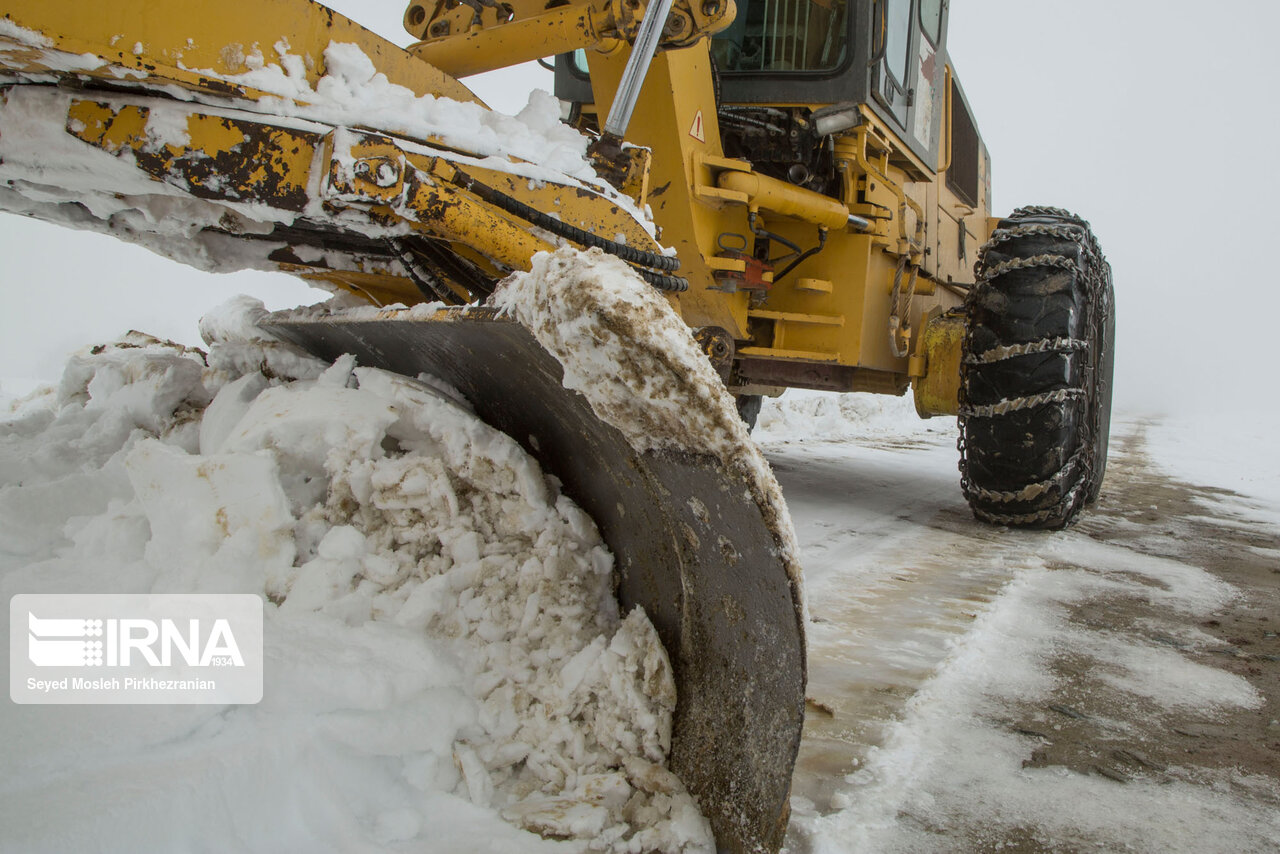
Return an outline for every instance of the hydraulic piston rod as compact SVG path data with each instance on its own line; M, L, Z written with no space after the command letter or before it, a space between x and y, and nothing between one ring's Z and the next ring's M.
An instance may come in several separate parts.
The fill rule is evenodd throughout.
M624 135L637 102L650 64L657 46L659 37L672 7L673 0L658 0L646 10L639 32L624 70L621 81L604 126L605 133L619 138Z

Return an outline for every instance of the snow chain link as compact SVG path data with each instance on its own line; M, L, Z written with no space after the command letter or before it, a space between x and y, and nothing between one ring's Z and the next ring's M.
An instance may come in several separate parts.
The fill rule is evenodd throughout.
M973 508L975 515L983 521L992 524L1011 526L1025 526L1045 522L1060 512L1055 508L1051 508L1034 513L1026 514L997 514L977 508ZM1082 479L1065 497L1063 503L1067 506L1073 506L1077 496L1084 482Z
M1024 237L1051 237L1071 240L1078 243L1083 242L1087 233L1082 227L1033 223L1004 228L998 228L981 248L977 262L978 267L984 266L986 253L991 249L1005 242Z
M1056 474L1049 478L1026 486L1016 491L994 491L979 487L973 487L973 495L981 499L995 503L1009 503L1015 501L1031 500L1061 485L1081 462L1084 455L1083 447L1077 450L1063 467Z
M1055 267L1070 271L1076 271L1076 262L1066 256L1043 254L1024 259L1012 259L993 266L976 278L979 283L989 282L1011 271L1036 267Z
M997 229L980 250L975 266L975 286L967 300L974 303L986 283L1015 270L1049 266L1074 272L1082 278L1090 305L1096 304L1095 298L1103 282L1102 272L1103 264L1096 242L1090 236L1088 222L1064 209L1046 206L1027 206L1015 210L1005 222L1010 224ZM1001 402L987 406L970 406L963 382L959 394L959 436L957 441L963 493L969 498L999 503L1029 500L1064 482L1076 467L1084 466L1084 473L1060 504L1037 512L1024 514L995 514L974 506L975 516L991 524L1022 526L1042 523L1061 515L1063 507L1073 508L1083 484L1087 483L1094 464L1092 439L1101 428L1099 406L1093 406L1092 432L1062 468L1051 478L1010 491L994 491L975 486L968 476L965 422L967 418L993 417L1037 406L1085 398L1088 394L1087 389L1064 389ZM1024 259L1011 259L986 269L986 257L989 250L1003 243L1025 237L1051 237L1080 243L1088 257L1082 270L1073 259L1061 255L1043 254ZM994 348L966 358L968 364L988 363L1033 353L1082 351L1089 349L1089 342L1078 339L1055 338ZM1015 221L1038 217L1047 217L1066 221L1055 224ZM972 352L971 326L964 345L967 352ZM1093 319L1095 328L1104 328L1105 317ZM1108 304L1104 310L1109 313L1114 308Z
M980 354L967 356L965 362L969 364L987 364L1028 354L1052 352L1073 352L1088 349L1088 342L1083 340L1057 337L1023 344L994 347Z
M1012 399L1003 400L995 404L979 406L963 406L960 410L961 416L982 418L997 416L1050 403L1059 403L1083 397L1086 392L1082 389L1059 389L1053 391Z

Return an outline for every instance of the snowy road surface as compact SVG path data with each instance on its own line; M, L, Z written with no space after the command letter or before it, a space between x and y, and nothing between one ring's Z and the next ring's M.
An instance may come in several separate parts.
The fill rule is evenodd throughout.
M811 614L808 722L794 783L790 852L1048 851L1257 852L1280 850L1280 641L1280 504L1180 482L1149 456L1148 423L1127 420L1116 425L1106 491L1098 507L1067 533L1012 532L974 523L957 488L954 421L916 423L892 416L896 401L869 419L839 417L837 404L800 400L761 430L762 443L787 496L801 544ZM1188 445L1183 434L1163 428L1169 446ZM835 440L788 442L806 430Z

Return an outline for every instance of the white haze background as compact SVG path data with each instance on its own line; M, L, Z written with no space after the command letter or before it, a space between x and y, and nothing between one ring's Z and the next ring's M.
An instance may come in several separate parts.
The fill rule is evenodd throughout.
M1026 203L1069 207L1092 221L1114 268L1118 308L1116 407L1124 413L1164 413L1258 424L1257 416L1280 412L1280 402L1257 377L1274 351L1267 328L1280 313L1280 292L1263 250L1275 238L1280 177L1272 156L1280 124L1269 39L1280 24L1280 7L1234 0L1217 4L1080 2L1068 4L958 0L950 6L949 50L993 160L993 194L998 213ZM0 320L0 386L11 393L34 380L56 380L68 352L133 328L197 344L196 320L204 311L239 292L254 294L274 308L314 301L324 295L285 275L253 272L218 276L197 272L102 235L79 233L6 214L0 216L0 282L6 305ZM551 87L550 74L531 64L467 80L491 105L512 113L523 105L529 87ZM338 0L332 6L401 45L411 41L399 25L404 6L395 0L377 5Z

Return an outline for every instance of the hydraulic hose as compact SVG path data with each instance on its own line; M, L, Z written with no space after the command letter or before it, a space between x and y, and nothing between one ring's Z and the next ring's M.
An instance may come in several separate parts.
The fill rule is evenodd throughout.
M557 219L530 206L494 188L478 182L459 170L463 187L485 201L540 228L578 244L600 249L629 263L672 273L680 267L678 258L637 249L599 236Z

